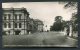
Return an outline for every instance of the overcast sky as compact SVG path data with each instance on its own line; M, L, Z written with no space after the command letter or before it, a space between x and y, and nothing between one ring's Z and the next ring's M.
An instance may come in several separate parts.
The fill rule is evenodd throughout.
M26 8L30 15L30 18L37 19L38 19L42 20L44 24L44 27L46 30L45 25L47 25L47 29L49 29L52 24L54 23L54 18L57 16L62 16L63 18L63 20L70 20L72 15L73 11L68 10L70 9L66 9L62 8L64 7L64 4L60 4L57 2L14 2L10 3L2 3L2 7L5 8L12 8L10 7L17 8L22 8L22 7Z

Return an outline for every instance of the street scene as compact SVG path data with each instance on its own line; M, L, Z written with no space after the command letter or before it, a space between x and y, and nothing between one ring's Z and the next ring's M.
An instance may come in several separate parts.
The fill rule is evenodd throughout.
M77 45L77 39L72 38L68 37L67 38L64 34L63 36L63 33L57 32L44 32L42 33L37 33L29 35L15 35L17 36L13 35L3 36L4 47L31 47L29 46L34 47L76 47Z
M17 2L19 3L14 2L12 3L2 3L3 16L2 14L3 21L2 19L3 22L2 27L3 25L2 30L3 28L2 33L2 39L3 47L78 47L78 27L77 12L77 2Z

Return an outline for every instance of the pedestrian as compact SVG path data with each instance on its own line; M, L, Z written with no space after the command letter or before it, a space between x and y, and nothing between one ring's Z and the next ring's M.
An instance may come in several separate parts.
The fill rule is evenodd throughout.
M67 29L67 36L69 36L70 31L69 30L69 26Z

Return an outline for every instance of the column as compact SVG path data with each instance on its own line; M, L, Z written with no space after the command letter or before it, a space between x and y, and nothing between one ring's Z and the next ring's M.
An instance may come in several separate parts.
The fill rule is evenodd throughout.
M72 36L72 25L70 25L70 31L69 36Z
M64 31L64 35L67 35L67 28L65 26Z

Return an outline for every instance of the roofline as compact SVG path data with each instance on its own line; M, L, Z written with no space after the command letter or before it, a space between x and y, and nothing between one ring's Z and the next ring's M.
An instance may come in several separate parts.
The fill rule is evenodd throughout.
M27 10L27 9L23 7L21 8L16 8L10 7L12 8L2 8L2 10L17 10L15 9L19 10L17 9L22 10Z

